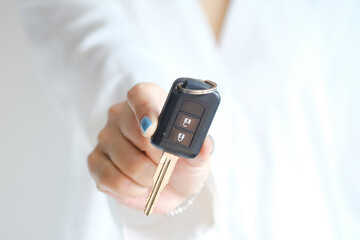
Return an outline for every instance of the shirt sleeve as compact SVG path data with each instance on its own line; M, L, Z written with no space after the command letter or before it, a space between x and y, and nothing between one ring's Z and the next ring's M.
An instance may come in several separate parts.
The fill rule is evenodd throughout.
M107 109L112 105L125 99L127 91L135 84L139 82L154 82L160 85L169 81L165 76L161 68L153 59L156 54L140 31L127 8L123 6L120 1L85 1L27 0L19 2L23 20L26 29L33 49L33 53L40 68L40 74L46 81L47 86L66 112L76 116L93 147L96 142L96 136L105 123ZM133 210L111 200L111 207L114 219L124 239L168 239L170 234L178 239L186 239L198 236L207 231L214 225L213 213L213 193L208 183L199 195L197 201L183 214L173 217L154 216L146 217L141 212Z
M33 52L41 68L41 74L48 86L65 108L74 110L86 128L92 128L104 116L109 106L125 99L126 93L137 82L153 81L160 82L164 80L161 69L152 62L151 46L147 44L123 7L116 1L104 1L100 3L95 1L29 1L20 2L24 24L34 50Z

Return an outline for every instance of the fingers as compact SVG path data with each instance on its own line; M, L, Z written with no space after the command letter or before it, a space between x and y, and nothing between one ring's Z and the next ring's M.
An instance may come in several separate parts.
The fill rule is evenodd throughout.
M138 184L133 181L118 169L105 154L102 153L96 150L90 154L88 158L88 164L91 174L95 180L97 186L100 191L106 192L110 192L111 195L120 196L138 197L147 193L147 188Z
M128 92L127 97L127 101L134 113L142 133L145 137L149 137L155 132L158 122L158 117L166 98L166 92L162 90L159 86L149 83L141 83L136 85Z
M119 133L115 134L117 130L115 125L108 124L108 125L99 135L99 146L102 150L106 152L109 157L116 167L132 180L142 186L149 187L152 185L152 177L155 172L156 168L155 163L151 160L142 152L138 149L123 136Z
M154 163L158 163L162 153L162 151L154 147L150 142L149 138L143 136L140 129L136 118L130 107L127 103L124 103L123 109L124 108L123 112L128 114L128 117L124 117L117 120L118 126L122 135L130 142L141 151L145 153Z
M104 192L117 199L130 199L134 197L142 198L141 194L146 194L147 190L152 184L152 178L156 168L155 160L160 159L161 151L156 149L151 145L149 137L155 129L157 124L157 119L166 96L165 92L160 88L153 84L138 84L128 93L128 101L117 104L111 107L108 112L108 122L104 129L98 134L98 144L96 149L90 155L88 159L88 165L92 175L99 189ZM150 125L147 121L147 120L151 121ZM145 137L142 133L145 133Z

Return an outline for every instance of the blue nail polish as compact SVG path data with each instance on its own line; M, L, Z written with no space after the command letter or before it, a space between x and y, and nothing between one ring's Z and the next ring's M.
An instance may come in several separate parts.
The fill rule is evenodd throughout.
M141 130L143 134L145 133L148 128L152 125L152 121L148 118L150 117L144 116L146 117L143 117L140 124L141 126Z

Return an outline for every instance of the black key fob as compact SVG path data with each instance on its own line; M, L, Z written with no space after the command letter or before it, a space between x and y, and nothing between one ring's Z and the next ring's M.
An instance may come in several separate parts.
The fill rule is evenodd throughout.
M178 78L173 84L159 118L159 122L155 134L151 137L151 141L154 146L166 152L171 153L180 157L189 158L194 158L198 155L220 102L220 96L218 92L216 83L209 81L205 81L189 78Z

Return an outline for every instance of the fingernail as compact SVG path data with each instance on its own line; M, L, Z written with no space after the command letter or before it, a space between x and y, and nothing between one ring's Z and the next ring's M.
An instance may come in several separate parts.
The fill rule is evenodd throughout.
M152 124L152 122L149 117L145 116L146 117L143 117L140 123L141 127L142 134L146 134L145 133L147 130Z

